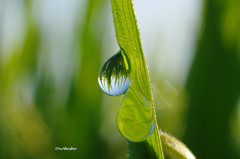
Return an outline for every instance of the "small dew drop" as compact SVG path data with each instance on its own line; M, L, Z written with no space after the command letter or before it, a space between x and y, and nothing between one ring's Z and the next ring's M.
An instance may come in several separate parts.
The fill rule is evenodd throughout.
M104 63L100 70L98 78L98 82L100 87L103 91L105 93L109 95L120 95L124 93L127 89L130 83L129 74L129 65L127 62L126 57L123 57L123 56L120 50L119 52L114 55Z

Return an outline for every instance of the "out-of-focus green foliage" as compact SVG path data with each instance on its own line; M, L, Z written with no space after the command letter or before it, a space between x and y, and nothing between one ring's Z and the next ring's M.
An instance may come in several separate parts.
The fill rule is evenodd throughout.
M1 128L0 126L1 134L1 158L32 158L32 156L38 154L40 158L42 157L47 158L52 155L50 149L51 141L46 125L34 105L34 101L31 99L27 99L23 97L24 95L23 89L30 89L28 83L35 77L36 67L37 51L39 48L40 36L39 31L37 27L32 21L31 17L29 16L28 17L25 40L22 47L13 49L13 53L12 53L10 58L5 61L1 61L1 91L0 95L1 103ZM32 14L31 13L29 4L26 4L26 11L28 15Z
M0 0L0 48L0 158L7 159L54 159L77 158L86 159L127 158L127 147L121 139L116 127L112 128L110 122L116 124L116 114L120 101L118 97L114 97L114 102L102 93L97 83L97 76L106 54L106 49L103 45L110 45L109 41L105 41L105 34L109 33L108 26L108 19L112 20L110 11L107 15L106 8L110 8L110 1L104 0L84 0L83 6L77 6L79 12L73 21L77 22L73 28L73 37L72 50L66 53L79 59L72 62L74 68L71 73L67 74L69 81L64 83L64 90L60 89L56 78L52 73L50 66L52 54L48 42L52 35L45 35L49 25L43 24L34 11L42 6L35 5L40 1L27 0L23 1L14 1ZM205 2L202 34L199 34L199 40L197 44L197 51L187 80L186 91L166 79L155 73L152 83L157 86L152 91L156 93L155 100L156 113L160 127L163 131L173 135L180 139L184 135L184 142L193 152L197 158L220 158L227 158L238 159L240 155L240 138L239 133L240 127L239 112L239 96L240 88L239 84L240 72L239 60L240 50L240 37L239 0L211 0ZM18 22L24 22L24 29L15 30L15 34L22 31L22 41L18 44L10 46L7 50L4 42L8 40L4 31L14 31L10 28L4 30L6 17L10 17L8 10L15 2L23 16ZM150 146L144 142L140 144L132 143L127 145L138 152ZM55 147L66 147L77 147L77 151L63 151L55 150ZM57 50L64 52L64 46L56 41L58 47L63 49ZM144 154L153 158L157 154L144 152ZM66 17L61 17L62 23L68 25ZM144 157L143 153L137 153L139 158ZM68 10L68 4L62 8ZM49 0L44 2L53 5ZM45 7L40 14L45 13ZM59 60L59 66L64 62ZM182 120L186 114L186 121Z
M54 93L56 89L54 83L54 79L46 77L46 73L37 76L37 67L39 62L38 55L42 38L40 31L32 16L32 1L26 1L25 6L26 12L25 17L27 22L26 35L25 40L22 47L13 49L14 51L8 59L1 62L1 89L0 98L1 104L0 108L1 122L0 132L1 136L0 151L0 158L18 159L23 158L47 158L51 159L56 158L107 158L106 145L99 135L99 130L101 119L100 113L102 102L102 97L97 84L97 80L98 71L100 66L102 45L99 41L102 37L102 31L105 24L103 14L101 14L106 1L91 0L86 3L86 11L84 20L80 22L81 28L76 30L77 33L76 38L78 47L77 51L80 56L80 69L71 78L71 86L66 104L54 101ZM56 151L54 147L76 147L78 151ZM97 30L89 25L98 26ZM30 91L30 97L25 92ZM98 21L99 17L102 21Z
M216 0L210 1L205 0L205 16L203 17L204 29L198 44L197 50L190 73L188 77L186 88L189 99L189 111L186 120L187 127L184 140L185 142L191 149L197 158L211 159L216 158L220 159L231 158L239 158L238 154L233 146L230 132L231 118L237 105L237 103L240 93L240 61L238 57L239 51L239 30L240 26L239 19L239 1L235 0L228 0L218 1Z
M79 53L81 58L80 63L80 68L76 75L73 79L70 90L66 113L70 121L65 121L66 127L62 127L60 124L60 132L63 132L65 139L59 142L65 143L69 143L69 145L75 145L80 150L76 152L77 154L66 152L65 154L65 158L71 157L86 158L105 158L105 151L104 146L105 144L99 135L99 130L101 118L100 113L102 100L102 96L99 89L97 81L100 64L101 50L102 50L100 41L101 41L104 24L104 18L98 15L106 4L104 0L100 1L96 0L88 0L86 8L86 13L83 23L82 30L79 30L79 44L78 42L79 49ZM101 21L96 20L101 17ZM92 25L97 27L97 31L96 28L92 27ZM100 33L95 35L94 32ZM67 123L71 121L71 125ZM66 137L64 134L68 134ZM59 136L58 139L62 139ZM93 154L93 149L95 151Z

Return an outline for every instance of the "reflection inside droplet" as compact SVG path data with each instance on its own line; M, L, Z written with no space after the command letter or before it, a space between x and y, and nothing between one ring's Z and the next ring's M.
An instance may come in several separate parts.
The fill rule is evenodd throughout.
M111 84L109 87L108 82L107 80L103 78L101 81L99 77L98 79L99 85L104 92L109 95L119 95L124 93L127 89L129 85L130 81L128 77L124 77L123 79L123 77L119 79L114 78L116 77L111 77Z
M108 60L104 63L100 70L99 74L98 81L100 87L106 94L111 95L120 95L124 93L127 89L130 83L129 74L129 66L125 57L124 59L120 50L118 53L113 56Z

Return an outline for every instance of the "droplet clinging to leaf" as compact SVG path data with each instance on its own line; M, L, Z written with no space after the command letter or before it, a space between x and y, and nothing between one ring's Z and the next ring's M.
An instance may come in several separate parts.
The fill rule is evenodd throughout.
M155 127L153 120L152 113L152 102L147 99L132 85L129 88L118 113L117 121L118 125L118 128L122 135L129 140L135 142L140 142L146 140L152 133Z
M104 92L109 95L120 95L124 93L127 89L130 83L129 75L130 71L129 64L126 57L122 52L121 49L119 52L114 55L104 63L100 70L98 79L99 85Z

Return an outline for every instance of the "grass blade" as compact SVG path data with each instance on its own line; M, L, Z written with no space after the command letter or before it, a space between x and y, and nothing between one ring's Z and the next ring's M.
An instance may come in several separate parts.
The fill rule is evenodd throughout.
M155 112L149 77L147 67L144 56L141 43L140 36L134 11L132 1L130 0L111 0L112 4L113 20L114 18L115 29L118 43L122 51L123 55L127 57L130 62L130 77L131 83L121 106L121 109L124 109L124 107L129 106L129 102L135 104L134 111L139 111L140 107L139 104L143 101L139 98L141 97L145 99L150 102L150 107L152 110L153 121L155 125L155 128L152 134L145 141L139 142L134 142L128 141L129 151L129 158L156 158L160 159L164 158L161 144ZM135 98L132 97L135 96Z

